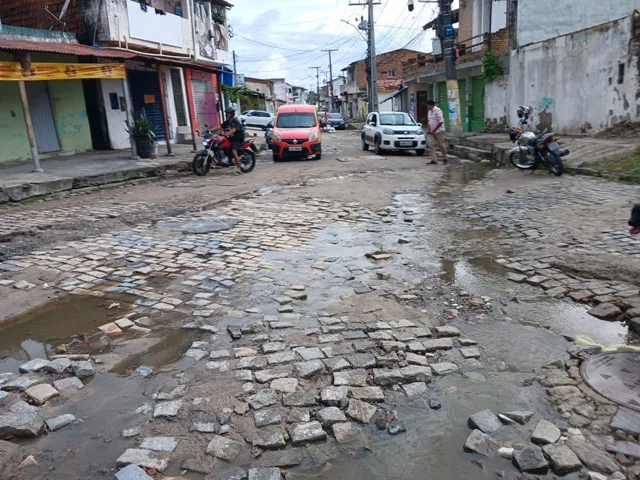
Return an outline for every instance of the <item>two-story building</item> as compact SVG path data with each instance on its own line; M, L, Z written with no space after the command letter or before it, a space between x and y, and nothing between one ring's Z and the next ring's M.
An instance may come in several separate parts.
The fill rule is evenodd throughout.
M376 55L379 111L394 111L394 102L390 101L395 92L399 90L403 83L403 71L402 66L408 59L416 57L420 52L408 49L399 49ZM345 74L345 82L340 86L341 106L342 116L356 120L363 120L368 113L367 61L363 59L352 63L342 70Z
M84 114L90 127L91 146L95 149L121 149L131 146L126 126L128 112L138 115L144 111L153 125L157 140L161 143L170 143L195 141L205 125L220 124L223 99L221 85L223 77L228 77L229 47L226 13L232 5L223 0L86 0L82 2L63 0L47 0L46 5L38 0L10 0L0 3L0 18L5 25L52 31L70 32L74 42L96 47L91 52L104 52L125 64L126 80L95 77L81 82L80 97L87 107ZM52 139L42 153L54 154L67 152ZM52 82L45 82L45 88L38 94L40 99L51 98ZM101 63L106 61L97 56L83 56L88 62ZM51 47L48 51L57 52L56 48Z
M307 89L287 83L284 78L270 79L273 83L274 92L276 100L276 108L284 104L297 103L303 104L307 102L307 97L306 95Z
M247 105L243 104L242 106L243 110L251 109L267 111L274 114L276 111L274 89L274 84L272 80L247 77L245 77L245 86L252 96L252 101Z
M509 4L507 0L460 0L459 9L454 10L454 17L458 23L456 44L457 54L456 67L458 78L460 106L459 110L464 132L484 131L485 119L485 76L483 72L483 58L486 52L491 52L504 66L507 62L509 38L507 24ZM445 68L441 43L434 33L432 42L433 48L430 54L417 55L403 64L405 90L402 93L403 110L414 116L421 123L427 123L427 99L434 99L442 110L445 118L445 129L450 130ZM423 30L430 31L434 28L436 19L423 26Z

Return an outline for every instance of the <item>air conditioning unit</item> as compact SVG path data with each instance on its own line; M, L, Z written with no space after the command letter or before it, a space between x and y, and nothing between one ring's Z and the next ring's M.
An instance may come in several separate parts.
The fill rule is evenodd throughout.
M438 37L434 37L433 39L432 37L432 51L433 55L442 55L442 47L440 39Z

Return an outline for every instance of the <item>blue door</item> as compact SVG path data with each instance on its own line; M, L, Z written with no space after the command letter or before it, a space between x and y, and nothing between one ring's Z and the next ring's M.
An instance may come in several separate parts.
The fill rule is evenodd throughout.
M156 137L156 140L165 140L164 124L161 103L160 90L156 71L147 71L127 70L127 75L129 82L133 110L136 117L144 111L149 120L153 126Z

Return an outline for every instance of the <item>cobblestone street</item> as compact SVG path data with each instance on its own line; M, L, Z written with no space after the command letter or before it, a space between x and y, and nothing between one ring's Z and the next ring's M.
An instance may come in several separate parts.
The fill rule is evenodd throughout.
M637 378L627 379L624 401L605 389L597 391L581 372L589 368L588 346L573 344L577 335L587 335L599 344L637 344L640 244L626 233L626 220L640 188L579 177L532 176L454 159L451 166L433 166L412 155L377 156L359 151L359 136L347 131L329 137L329 152L321 161L272 164L264 160L253 173L236 179L217 171L204 178L165 179L1 208L0 293L2 297L0 336L0 443L0 476L15 479L207 479L211 480L390 479L563 478L640 479Z

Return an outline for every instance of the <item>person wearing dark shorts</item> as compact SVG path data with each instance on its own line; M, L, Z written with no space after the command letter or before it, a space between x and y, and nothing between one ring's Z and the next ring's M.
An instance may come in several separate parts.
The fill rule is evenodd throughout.
M240 160L239 158L238 151L245 139L243 126L239 119L235 118L235 109L229 109L225 111L226 119L221 126L213 130L213 132L223 130L224 135L228 137L231 144L231 150L237 169L237 175L242 173Z

